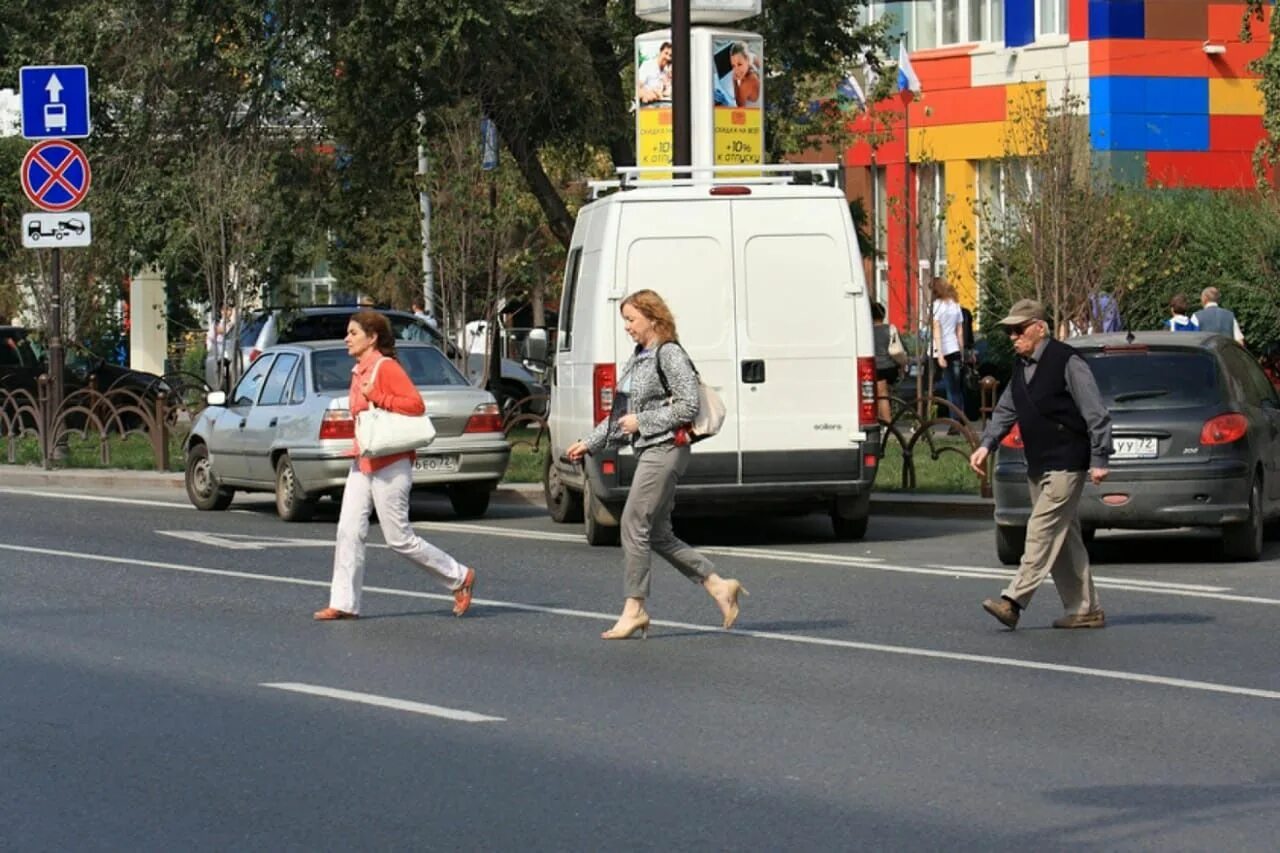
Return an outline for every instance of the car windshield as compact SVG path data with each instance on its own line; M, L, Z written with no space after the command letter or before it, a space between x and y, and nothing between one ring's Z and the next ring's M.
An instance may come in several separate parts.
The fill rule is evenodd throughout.
M266 323L268 318L268 314L260 314L247 321L242 325L240 333L240 346L245 348L252 347L256 344L259 336L263 327Z
M1221 399L1216 361L1210 353L1201 351L1157 350L1138 349L1130 351L1087 351L1082 353L1092 369L1104 402L1110 408L1172 408L1211 405Z
M440 351L432 347L406 347L397 351L398 359L416 386L469 386L467 380ZM343 349L330 349L313 352L312 360L316 391L324 392L346 392L350 386L353 360Z

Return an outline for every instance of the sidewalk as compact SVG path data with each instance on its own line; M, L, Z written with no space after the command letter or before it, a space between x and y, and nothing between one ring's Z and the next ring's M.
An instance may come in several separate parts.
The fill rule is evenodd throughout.
M0 465L0 487L32 487L74 490L78 488L140 491L173 489L178 496L184 494L184 479L181 473L108 469L75 469L45 470L36 466ZM994 501L976 495L962 494L919 494L903 492L874 492L872 496L872 515L919 515L954 518L992 519ZM494 504L544 506L542 485L538 484L501 484L493 496Z

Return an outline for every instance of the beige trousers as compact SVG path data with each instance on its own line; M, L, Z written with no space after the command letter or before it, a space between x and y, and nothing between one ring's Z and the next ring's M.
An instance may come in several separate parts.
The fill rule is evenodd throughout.
M1066 612L1070 614L1085 614L1097 609L1100 605L1091 574L1088 553L1083 540L1077 514L1079 501L1088 473L1084 471L1048 471L1037 479L1027 478L1033 507L1028 522L1024 552L1017 573L1003 594L1025 608L1041 582L1051 573Z
M702 554L675 536L671 520L678 478L688 466L691 448L668 443L639 451L637 466L621 519L621 543L625 558L624 595L629 598L648 599L650 592L651 554L658 553L693 583L700 583L715 570L714 564Z

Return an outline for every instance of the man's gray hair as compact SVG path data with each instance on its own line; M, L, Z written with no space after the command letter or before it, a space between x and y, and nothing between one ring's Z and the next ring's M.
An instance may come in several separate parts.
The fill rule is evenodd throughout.
M1214 286L1210 286L1203 289L1201 296L1202 302L1212 302L1216 303L1220 301L1220 290Z

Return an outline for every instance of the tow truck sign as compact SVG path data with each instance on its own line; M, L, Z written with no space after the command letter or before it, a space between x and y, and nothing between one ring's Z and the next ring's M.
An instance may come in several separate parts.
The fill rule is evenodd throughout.
M31 213L23 215L22 224L22 238L24 247L35 248L85 247L91 245L91 218L88 212L72 211L64 213Z

